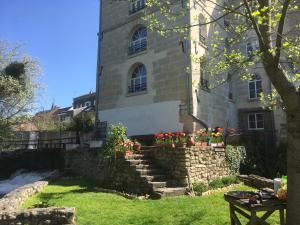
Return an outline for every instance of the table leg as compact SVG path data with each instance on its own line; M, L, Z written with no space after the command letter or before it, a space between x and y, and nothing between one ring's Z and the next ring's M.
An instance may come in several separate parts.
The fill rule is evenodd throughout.
M257 216L255 211L251 211L251 214L250 225L257 225Z
M279 212L280 210L280 225L285 225L284 213L284 209L280 209Z
M229 203L230 213L230 217L231 225L235 225L234 216L234 211L233 207L231 203Z

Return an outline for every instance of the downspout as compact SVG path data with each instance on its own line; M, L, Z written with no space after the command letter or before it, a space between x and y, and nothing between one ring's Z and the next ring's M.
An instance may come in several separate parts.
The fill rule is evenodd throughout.
M199 118L193 114L193 111L191 105L192 94L192 90L191 73L190 75L188 71L186 71L186 82L187 100L187 104L188 104L187 108L187 112L190 117L195 121L202 125L204 128L208 129L208 127L206 123ZM185 45L185 53L184 51L185 56L183 57L185 57L184 62L185 60L185 67L188 68L188 67L191 68L191 64L190 59L188 54L190 49L190 45L188 40L186 40L184 41ZM185 25L189 25L190 19L190 12L188 12L185 18ZM186 33L186 37L189 37L189 30L188 30L184 33ZM186 8L186 3L185 6Z
M96 78L96 104L95 109L96 113L95 114L96 123L97 125L100 121L99 114L99 94L100 96L99 84L100 78L99 80L100 74L100 64L101 66L100 59L101 45L102 33L101 29L102 19L102 0L99 0L99 31L97 35L98 37L98 46L97 53Z

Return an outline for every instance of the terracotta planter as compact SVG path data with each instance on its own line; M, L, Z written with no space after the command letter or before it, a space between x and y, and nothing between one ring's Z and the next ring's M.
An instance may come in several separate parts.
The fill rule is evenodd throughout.
M175 144L173 143L169 144L166 144L165 147L168 148L175 148Z
M208 143L207 142L201 142L201 146L206 146L204 147L208 146Z
M186 143L176 143L176 147L183 148L185 148L186 147Z
M219 147L223 147L224 146L224 142L219 142L221 143L217 143L218 148Z
M141 147L141 145L137 144L135 145L133 145L133 149L136 151L140 151Z
M133 151L126 151L125 154L125 156L129 156L133 154Z
M201 147L202 145L202 143L200 142L195 142L195 146L197 147Z

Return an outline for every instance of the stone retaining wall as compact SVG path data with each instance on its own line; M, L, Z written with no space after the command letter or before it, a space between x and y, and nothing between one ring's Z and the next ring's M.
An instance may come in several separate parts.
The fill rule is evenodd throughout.
M226 161L224 148L202 147L192 147L190 148L178 148L174 149L170 148L152 148L154 156L158 163L169 172L169 174L179 185L183 185L187 186L189 182L191 183L199 181L207 183L217 177L230 175L230 171L228 162Z
M26 225L24 224L33 225L68 225L75 224L74 220L75 218L75 208L43 208L29 209L19 210L20 206L30 197L39 192L46 186L48 185L48 181L38 181L33 183L22 186L11 192L7 194L2 198L0 200L0 225ZM54 171L47 179L49 180L57 178L59 175L59 171Z
M66 170L73 174L78 175L98 181L102 186L107 188L116 189L120 191L124 191L128 193L141 194L148 194L151 189L146 183L140 176L133 167L130 166L130 163L125 160L124 157L117 157L117 159L111 159L104 157L102 149L91 149L87 148L85 149L78 149L66 152L65 155L65 164Z
M273 180L263 177L262 177L255 175L240 175L237 177L247 185L258 189L265 188L267 187L272 189L274 188L274 184Z
M57 208L52 207L50 208L39 208L22 210L8 211L0 211L0 225L55 225L70 225L75 224L75 208L63 208L65 207Z

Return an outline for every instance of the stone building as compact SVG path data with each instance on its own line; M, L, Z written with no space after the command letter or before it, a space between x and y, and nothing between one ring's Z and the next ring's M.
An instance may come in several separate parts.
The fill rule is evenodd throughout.
M244 133L267 134L279 137L285 126L285 116L282 110L268 111L263 109L258 98L261 89L268 92L273 88L260 65L255 65L253 69L257 75L252 81L243 81L238 79L236 74L226 73L222 74L226 82L211 89L209 85L215 81L204 70L204 64L191 59L190 55L205 56L208 50L208 44L217 30L225 38L231 35L223 28L230 25L230 18L225 17L216 23L212 23L205 26L193 26L188 31L191 38L187 40L180 34L175 34L165 37L161 37L155 32L150 32L145 21L141 18L146 7L145 0L133 0L131 1L102 1L100 30L99 35L96 105L97 117L99 121L111 123L122 123L127 126L129 135L148 135L160 132L172 132L180 130L191 132L200 127L229 127L242 129ZM202 23L220 15L215 5L210 1L194 1L195 3L186 16L180 17L176 20L177 25ZM246 55L250 48L255 48L255 38L250 36L246 40L244 48ZM179 1L173 10L182 10L185 1ZM189 73L185 68L190 68Z

